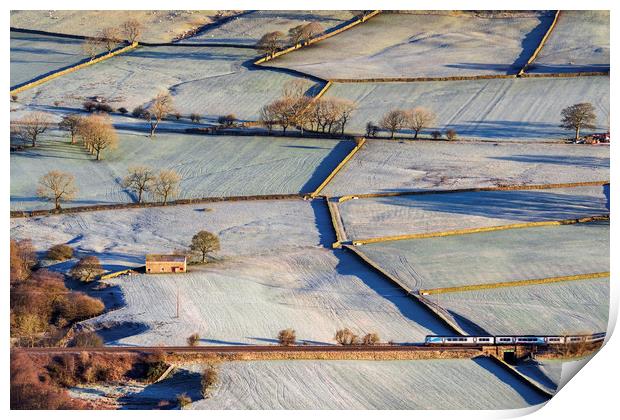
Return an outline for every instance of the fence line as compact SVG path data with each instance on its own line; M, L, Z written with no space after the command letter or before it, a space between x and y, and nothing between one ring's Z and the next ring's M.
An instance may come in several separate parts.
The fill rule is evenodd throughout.
M78 64L58 71L43 77L39 78L15 88L10 91L10 95L16 94L44 83L48 81L64 75L103 61L118 55L134 49L138 46L137 41L127 46L116 49L106 54L97 57L88 61L82 62Z
M609 185L610 180L604 181L596 181L569 183L539 184L504 185L492 187L481 187L446 190L431 190L407 191L380 193L373 193L353 195L345 195L338 198L338 202L344 202L356 198L360 199L371 198L416 195L443 194L447 194L469 192L502 191L531 190L546 189L569 188L592 186L602 186Z
M610 272L600 272L594 273L552 277L537 279L522 280L514 281L489 283L485 284L477 284L462 286L447 287L430 289L420 289L419 292L422 295L426 295L450 293L499 288L524 286L545 284L572 281L598 279L599 278L610 277Z
M595 221L609 220L609 215L599 215L595 216L587 217L576 219L569 219L553 221L528 222L486 227L474 228L470 228L454 230L414 234L408 234L392 236L379 237L366 239L355 239L352 241L354 245L361 245L384 242L403 240L424 239L428 238L454 236L505 230L518 229L533 227L556 226L590 222Z
M526 63L517 74L518 77L522 77L528 67L536 58L544 46L548 38L551 34L556 25L557 22L560 15L560 10L556 10L554 18L550 26L547 30L541 41L538 46L530 57Z
M310 194L310 197L313 198L317 197L320 193L327 185L346 164L350 160L352 159L354 155L358 152L365 143L366 139L362 137L357 142L356 146L351 151L336 167L319 186L315 191Z

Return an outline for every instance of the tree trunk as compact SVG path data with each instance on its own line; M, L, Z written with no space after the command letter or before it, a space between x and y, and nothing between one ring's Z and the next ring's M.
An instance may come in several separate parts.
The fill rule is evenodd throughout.
M55 197L55 210L59 210L61 209L60 202L60 197Z
M418 137L419 130L413 130L415 131L414 138L415 139L419 138Z
M140 188L138 190L138 203L141 203L142 202L142 198L143 190L144 189Z
M391 133L391 137L389 138L394 139L395 130L392 130Z
M155 132L158 124L158 122L154 122L156 123L151 123L150 133L150 137L154 137Z
M575 136L575 141L578 141L579 140L579 136L580 128L579 126L576 127Z
M96 152L96 160L99 161L100 159L100 149L97 149Z
M36 147L36 136L33 136L32 139L32 147Z
M205 263L206 253L207 252L202 252L202 263Z

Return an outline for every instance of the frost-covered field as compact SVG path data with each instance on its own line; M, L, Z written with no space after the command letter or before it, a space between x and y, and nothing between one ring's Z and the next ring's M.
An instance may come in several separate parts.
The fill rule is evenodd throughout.
M475 284L534 279L609 271L609 222L595 222L582 224L524 228L443 237L375 243L361 246L362 251L386 270L414 290Z
M290 80L299 79L284 72L268 70L250 70L244 66L260 54L251 49L164 46L160 47L142 47L50 81L20 94L20 101L25 104L50 106L56 102L65 107L80 108L85 100L94 96L106 98L114 107L125 107L130 111L138 105L146 106L160 92L170 90L177 111L186 116L195 112L204 118L213 119L221 115L232 114L243 120L256 120L262 106L280 96L283 85Z
M509 18L484 18L467 15L456 16L425 14L381 14L337 36L280 57L270 65L298 70L327 79L342 78L425 77L462 76L498 74L515 74L526 63L554 18L547 13L533 14L527 17Z
M146 165L156 169L171 169L182 175L179 198L225 196L255 195L308 192L313 191L352 148L352 142L341 142L332 140L261 137L207 136L173 133L160 133L152 140L143 133L121 131L118 150L104 151L104 160L97 162L79 145L71 145L65 135L55 132L45 136L38 147L11 154L11 209L16 210L26 210L50 208L50 204L36 197L37 180L50 170L60 170L74 174L79 191L74 201L64 204L69 206L127 202L133 202L135 198L121 186L122 179L127 173L127 168L136 165Z
M409 233L414 234L540 221L572 219L609 213L609 186L556 189L511 191L490 191L368 198L356 200L348 200L338 205L347 235L352 240L386 236L395 236Z
M514 366L519 372L529 377L547 389L549 392L554 393L557 389L560 383L562 371L563 362L565 361L553 359L548 360L530 361L521 362Z
M353 14L349 11L329 10L321 11L277 10L273 11L265 10L259 10L244 13L238 17L224 24L200 33L195 36L185 39L181 43L229 43L253 45L267 32L279 31L287 35L289 29L299 25L311 22L318 22L326 29L336 26L352 18Z
M168 42L187 31L211 22L215 14L222 11L208 10L90 10L11 10L10 22L12 27L24 28L76 35L95 36L104 28L115 27L129 19L136 19L144 26L141 41L152 42ZM231 12L223 11L225 15Z
M108 282L119 287L125 304L122 308L83 322L98 329L108 344L121 345L183 345L192 333L197 332L201 338L200 343L206 345L275 344L278 331L287 328L296 329L297 339L317 343L334 344L333 336L337 329L348 327L359 333L378 332L383 341L408 342L422 342L427 334L449 334L448 328L414 300L348 253L320 248L307 248L257 256L231 259L203 267L191 267L190 273L179 275L140 275L128 277L119 277ZM180 310L179 318L175 318L177 291L179 292Z
M610 71L610 15L608 10L584 11L567 10L562 11L556 26L533 64L528 68L528 72L535 73L547 73L593 71Z
M609 313L609 278L540 285L504 288L432 295L429 297L454 315L458 315L457 319L465 331L473 334L477 333L468 323L461 321L462 317L493 335L542 335L587 334L606 331Z
M495 186L499 184L541 184L609 180L609 146L596 146L553 144L542 144L443 142L432 142L422 141L401 143L397 141L379 141L371 140L357 153L328 185L323 192L330 196L410 190L449 189Z
M321 203L298 200L268 201L227 202L152 208L89 212L44 217L11 219L11 237L15 239L31 239L36 249L42 252L59 243L69 243L79 256L88 255L97 255L106 268L144 265L144 255L148 253L169 253L177 249L186 249L193 235L200 230L207 230L219 235L221 250L215 254L219 258L257 254L332 243L336 239L326 233L332 230L326 207ZM57 267L62 270L66 264Z
M79 62L88 57L82 52L82 41L58 37L10 32L10 86L15 86Z
M211 397L192 404L192 409L502 409L519 408L544 402L541 396L485 357L471 360L360 361L266 361L225 363L221 367L221 383L213 392Z
M326 92L326 97L347 99L355 102L358 108L352 115L347 131L364 134L367 121L373 121L376 125L389 109L405 109L420 106L428 108L438 116L434 125L424 130L426 136L437 128L442 131L448 128L454 129L460 137L468 139L499 140L554 140L574 137L574 134L559 127L562 109L575 103L590 102L594 105L598 119L597 130L607 130L609 110L609 78L605 76L594 77L566 78L531 78L401 83L336 83ZM390 133L381 133L386 137Z

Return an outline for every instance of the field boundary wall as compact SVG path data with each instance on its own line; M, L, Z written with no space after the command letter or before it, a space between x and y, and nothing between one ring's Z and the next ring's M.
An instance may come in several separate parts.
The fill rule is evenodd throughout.
M357 142L356 146L352 149L349 153L334 169L327 177L317 188L317 189L310 194L310 198L316 198L327 185L337 174L355 155L363 146L367 140L362 136Z
M571 281L598 279L599 278L610 277L610 272L600 272L596 273L593 273L554 277L504 282L500 282L484 284L478 284L462 286L449 287L430 289L420 289L419 292L422 295L427 295L460 292L489 289L511 287L525 286L546 284Z
M250 201L277 200L303 199L303 194L276 194L272 195L237 196L221 197L210 197L200 198L182 199L170 201L165 205L160 202L126 203L109 204L86 206L80 206L63 208L60 212L53 209L45 210L19 211L11 211L10 217L14 218L43 216L84 212L125 209L161 207L180 205L223 202Z
M447 325L450 329L461 335L468 335L452 318L448 313L428 300L413 292L395 277L387 272L358 248L348 245L343 245L344 248L350 251L361 259L366 264L403 290L407 295L416 300L432 313L441 321Z
M360 199L399 196L418 195L441 194L445 194L469 192L500 191L533 190L555 189L562 188L571 188L591 186L605 186L611 184L608 179L603 181L597 181L566 183L538 184L505 185L501 185L493 187L485 187L469 188L446 190L430 190L408 191L381 193L374 193L351 195L345 195L338 198L338 202L343 202L356 198Z
M492 354L491 353L488 357L502 367L503 367L518 379L524 382L534 388L538 392L543 395L547 398L551 398L555 395L550 392L538 382L532 379L520 372L515 368L500 358Z
M9 94L13 95L40 85L48 81L64 75L81 69L108 59L136 48L139 44L135 41L133 44L118 48L108 53L100 55L93 59L81 62L77 64L31 81L21 85L11 90Z
M329 197L325 197L333 227L336 234L337 242L333 243L331 248L341 248L341 244L348 241L338 207L335 202L331 201Z
M519 223L496 226L483 227L477 228L471 228L443 231L414 234L406 234L400 235L379 237L366 239L352 239L353 245L362 245L382 242L386 242L402 240L408 240L463 235L479 233L535 227L554 226L567 225L597 221L609 220L609 215L599 215L575 219L569 219L553 221L546 221Z
M555 27L559 18L561 11L557 9L553 20L546 32L542 38L538 46L525 64L518 73L517 76L520 77L524 74L529 65L534 61L543 48L547 40L551 34Z

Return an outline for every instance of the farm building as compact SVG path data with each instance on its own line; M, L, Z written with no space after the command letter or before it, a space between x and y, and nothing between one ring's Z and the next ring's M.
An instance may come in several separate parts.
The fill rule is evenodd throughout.
M186 256L178 255L146 254L146 274L163 273L181 273L186 272Z

